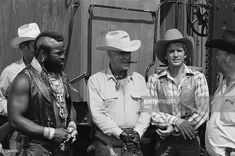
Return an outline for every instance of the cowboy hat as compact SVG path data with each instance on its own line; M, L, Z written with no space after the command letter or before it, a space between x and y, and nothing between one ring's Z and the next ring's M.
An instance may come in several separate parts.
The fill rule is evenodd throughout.
M101 50L109 50L118 51L131 52L136 51L140 48L141 44L141 41L139 40L130 40L130 37L128 33L124 31L120 30L115 30L117 31L111 31L106 34L105 39L105 45L101 45L96 47L96 49Z
M19 48L19 45L24 42L32 40L36 40L34 39L39 35L40 31L40 30L37 24L35 23L30 23L28 24L22 25L22 26L18 28L18 37L16 37L13 39L12 39L10 43L13 48Z
M156 51L157 57L162 63L167 64L167 60L165 59L166 53L166 46L170 45L169 44L169 43L176 42L180 42L186 45L187 55L189 58L193 50L194 46L194 41L192 37L190 36L183 37L179 30L175 29L169 29L165 34L164 39L160 40L156 43Z
M205 46L211 48L215 48L219 49L235 54L235 31L226 29L226 30L223 31L223 34L221 38L220 39L216 39L210 40L206 42Z

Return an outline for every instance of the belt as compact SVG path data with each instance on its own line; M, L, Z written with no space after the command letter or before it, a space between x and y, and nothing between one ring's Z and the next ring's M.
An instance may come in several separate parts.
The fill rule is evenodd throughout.
M95 135L94 137L105 145L110 145L114 147L123 147L123 142L122 140L117 138L114 136L109 136L105 134L97 127L96 127L95 131ZM134 130L131 128L122 128L122 130L126 130L127 132L131 132Z

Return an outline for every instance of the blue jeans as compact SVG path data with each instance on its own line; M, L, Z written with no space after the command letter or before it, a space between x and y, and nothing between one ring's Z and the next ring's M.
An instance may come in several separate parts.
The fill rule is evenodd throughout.
M111 156L109 148L106 146L101 142L97 140L95 141L88 147L89 149L88 148L89 154L91 156ZM139 154L134 154L127 151L122 148L124 147L113 147L113 149L116 154L116 155L121 156L142 156L142 155L141 151Z
M51 150L45 148L45 147L41 145L43 144L31 142L27 144L28 145L24 147L19 154L19 156L68 156L70 155L70 151L61 152L59 151L54 152L52 148ZM51 152L52 150L53 152L53 153Z
M171 136L173 135L169 136L164 140L161 141L160 150L159 156L200 156L200 149L199 142L197 138L195 138L191 140L189 139L185 140L182 136Z
M22 150L19 155L20 156L52 156L52 153L50 152L42 146L39 144L33 143L29 143L27 147L27 148L22 149Z

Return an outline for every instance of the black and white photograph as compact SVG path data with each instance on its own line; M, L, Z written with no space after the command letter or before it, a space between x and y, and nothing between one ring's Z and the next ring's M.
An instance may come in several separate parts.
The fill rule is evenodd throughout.
M235 0L0 0L0 156L235 156Z

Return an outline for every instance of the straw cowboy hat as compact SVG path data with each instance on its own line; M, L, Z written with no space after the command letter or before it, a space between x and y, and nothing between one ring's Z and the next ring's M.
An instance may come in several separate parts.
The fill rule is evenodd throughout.
M221 38L219 39L214 39L206 42L205 46L211 48L215 48L219 49L235 54L235 31L226 29L226 30L223 31L223 34Z
M19 45L24 42L32 40L36 40L34 39L39 35L40 31L40 30L37 24L35 23L30 23L28 24L22 25L22 26L18 28L18 37L16 37L13 39L12 39L10 43L13 48L19 48Z
M184 44L185 44L187 52L187 57L191 57L190 56L193 51L194 47L194 41L192 37L190 36L183 37L179 30L175 29L169 29L165 34L164 39L160 40L156 43L156 53L157 57L162 63L167 64L167 60L165 59L166 53L166 46L167 46L172 42L180 42Z
M130 37L128 33L124 31L120 30L115 30L117 31L111 31L106 34L105 39L105 45L101 45L96 47L96 49L101 50L110 50L119 51L132 52L136 51L140 48L141 44L141 41L139 40L130 40Z

